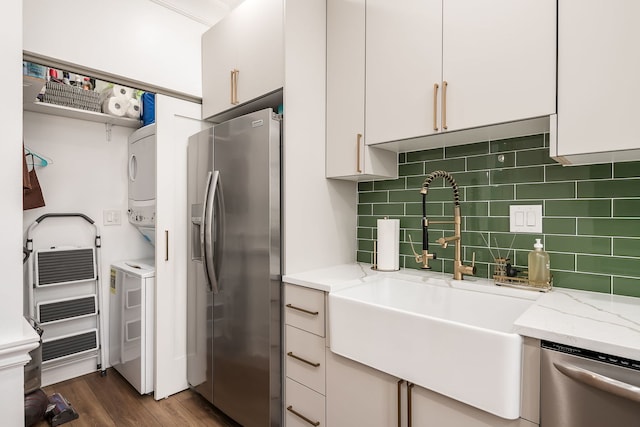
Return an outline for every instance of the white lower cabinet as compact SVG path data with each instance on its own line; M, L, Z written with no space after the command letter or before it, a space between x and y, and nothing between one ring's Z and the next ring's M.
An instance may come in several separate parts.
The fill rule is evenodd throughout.
M324 292L290 284L285 284L284 301L285 325L284 362L285 370L284 413L286 427L319 426L326 426L325 413L325 374L326 370L325 355L326 351L325 326L325 304L326 296Z
M286 394L285 398L286 402L285 407L285 425L288 427L294 427L325 426L325 397L309 388L287 377L285 384Z
M335 354L327 347L327 395L326 399L327 413L327 425L334 427L363 426L372 427L390 427L397 426L398 418L398 411L402 411L405 400L404 397L398 406L398 378L389 375Z
M331 427L365 426L372 427L421 427L425 426L444 427L534 427L538 425L521 418L514 420L507 420L426 389L335 354L327 348L327 384L326 401L327 425Z

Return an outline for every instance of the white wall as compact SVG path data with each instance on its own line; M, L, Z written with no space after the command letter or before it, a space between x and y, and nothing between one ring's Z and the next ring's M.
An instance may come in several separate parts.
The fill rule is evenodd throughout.
M136 80L195 96L201 97L201 35L208 27L147 0L111 0L107 2L98 0L66 3L36 0L24 0L24 47L25 51ZM220 19L225 11L221 9ZM16 33L7 37L16 37Z
M22 10L22 0L3 2L0 18L0 57L3 65L0 69L0 80L4 84L3 101L0 105L0 116L3 124L2 139L0 146L0 197L2 201L2 213L0 217L0 270L2 274L0 280L0 396L0 410L3 425L22 425L24 419L23 400L23 365L27 360L25 356L28 349L20 348L24 341L24 336L22 312L22 202L21 164L22 148L22 92L21 79L22 37L21 32Z
M22 221L22 176L21 172L22 114L21 27L20 23L22 14L21 1L12 1L4 4L0 20L0 57L4 66L0 68L0 79L3 83L3 100L0 104L0 116L3 124L2 139L0 146L0 199L3 207L1 216L0 227L0 268L2 272L0 280L0 324L3 332L0 336L0 344L22 335L22 305L15 302L22 302L22 234L20 225Z
M100 250L101 266L101 296L103 303L104 337L105 355L109 354L108 340L109 334L109 277L110 265L115 261L128 259L153 258L155 250L127 220L127 139L134 129L115 126L111 128L111 141L107 141L104 124L29 112L24 112L24 144L34 151L52 160L51 164L36 169L46 203L45 207L24 211L24 229L30 226L36 218L45 213L82 213L93 219L99 228L102 246ZM77 218L49 218L41 222L33 231L34 249L55 246L94 246L94 229L84 220ZM89 361L43 372L42 380L45 385L95 371L96 361ZM103 210L119 210L121 217L121 225L103 226ZM108 360L104 360L103 366L109 366Z
M336 264L354 262L356 253L356 183L325 179L325 105L326 5L324 0L286 2L285 25L285 79L284 102L285 121L284 180L284 241L285 275Z

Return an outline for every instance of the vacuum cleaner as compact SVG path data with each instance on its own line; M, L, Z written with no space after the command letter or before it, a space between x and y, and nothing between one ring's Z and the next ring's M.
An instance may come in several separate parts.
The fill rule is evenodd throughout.
M49 403L45 416L51 426L55 427L65 423L79 418L78 414L64 397L58 393L55 393L48 397Z

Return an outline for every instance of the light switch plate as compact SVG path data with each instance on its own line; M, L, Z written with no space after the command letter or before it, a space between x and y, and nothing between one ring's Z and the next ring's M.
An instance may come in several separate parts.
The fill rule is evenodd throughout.
M104 210L103 213L103 225L107 226L114 225L121 225L121 211L119 210Z
M510 205L510 232L535 233L542 233L542 205Z

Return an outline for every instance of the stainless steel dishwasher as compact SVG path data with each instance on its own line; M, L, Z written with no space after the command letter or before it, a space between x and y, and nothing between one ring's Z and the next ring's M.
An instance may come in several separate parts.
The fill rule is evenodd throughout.
M640 427L640 361L610 355L542 340L541 363L541 427Z

